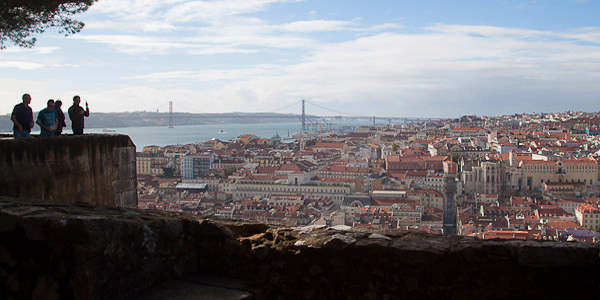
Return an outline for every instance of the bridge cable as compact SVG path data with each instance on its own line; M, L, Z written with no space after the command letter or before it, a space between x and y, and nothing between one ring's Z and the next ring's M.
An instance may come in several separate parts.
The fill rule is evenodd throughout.
M325 110L333 112L344 115L353 116L357 116L359 115L347 113L334 110L330 109L324 107L308 101L305 102L308 102L310 104Z
M172 103L180 107L188 110L189 111L202 114L204 114L207 112L196 111L198 110L192 109L177 103Z
M281 108L270 111L268 112L275 112L291 107L300 103L298 100L297 102L295 102L291 104Z
M167 103L169 102L162 104L161 105L150 110L151 111L157 110L158 109L169 104Z

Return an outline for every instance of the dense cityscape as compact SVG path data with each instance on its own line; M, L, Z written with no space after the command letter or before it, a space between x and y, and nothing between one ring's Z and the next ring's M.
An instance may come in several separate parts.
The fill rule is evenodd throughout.
M566 112L522 114L493 117L464 116L458 119L399 125L367 126L331 131L324 128L293 137L259 137L249 132L228 141L214 139L183 145L146 145L137 155L138 193L138 208L183 212L204 216L214 216L290 226L311 225L366 227L420 231L437 234L454 234L485 239L528 239L595 243L599 241L600 201L598 179L600 117L598 113Z
M599 1L439 1L193 0L160 1L138 0L8 0L0 6L0 142L0 299L147 300L194 299L252 300L377 299L598 299L600 295L600 46Z

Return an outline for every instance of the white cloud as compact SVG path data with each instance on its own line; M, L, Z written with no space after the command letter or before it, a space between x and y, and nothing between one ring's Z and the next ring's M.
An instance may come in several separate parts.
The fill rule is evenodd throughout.
M3 48L2 53L12 53L33 54L51 54L59 50L61 48L59 47L40 47L26 48L14 47L10 47L5 49L4 50Z
M213 1L200 1L178 0L165 1L155 0L102 0L93 5L86 14L93 15L116 15L122 18L130 20L150 20L152 19L177 23L196 22L200 20L213 19L219 19L223 17L253 13L264 10L270 5L277 3L294 2L299 2L292 0L235 0Z
M273 76L281 74L281 67L273 65L258 65L253 68L228 70L214 70L198 71L194 72L190 71L179 71L155 73L144 75L126 77L127 80L128 78L135 79L146 79L155 82L162 82L172 80L212 81L218 81L227 80L227 81L244 79L242 80L250 79L262 76Z
M177 28L173 25L165 22L151 22L144 24L143 29L144 32L152 32L171 31Z
M331 31L346 30L355 25L351 22L345 21L338 21L316 20L312 20L310 21L299 21L285 24L280 26L281 29L288 31L297 32L301 32L305 33L310 32Z
M23 70L31 70L45 67L46 65L38 63L22 61L2 61L4 62L0 63L0 68L17 68Z
M253 13L264 10L269 5L282 2L294 2L296 1L266 0L227 0L225 1L191 1L182 3L169 8L164 15L166 20L177 22L188 22L198 20L212 20L224 17L245 14Z
M72 37L71 38L84 40L95 43L109 44L114 47L117 51L130 54L149 53L153 53L162 54L167 53L168 50L190 48L194 46L185 43L168 41L168 39L159 37L143 37L132 35L84 35L80 34Z

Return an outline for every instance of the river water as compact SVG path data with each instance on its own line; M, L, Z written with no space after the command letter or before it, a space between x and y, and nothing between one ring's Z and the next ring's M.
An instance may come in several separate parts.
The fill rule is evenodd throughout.
M216 138L225 141L236 137L243 134L253 134L261 138L271 138L277 134L282 138L293 135L294 133L301 132L302 127L300 122L296 121L292 122L263 123L247 124L224 124L182 125L176 125L173 129L166 126L149 126L133 127L105 128L108 130L114 130L116 133L129 135L139 151L145 146L153 145L162 146L181 144L187 144L195 142L204 142L212 138ZM363 125L371 125L374 123L367 121L342 121L332 125L332 128L337 129L341 127L357 127ZM103 128L85 128L84 133L105 133ZM39 134L39 127L36 125L32 130L32 134ZM0 130L3 134L12 134L12 130ZM64 132L70 135L71 129L66 127ZM309 130L315 130L315 127L309 126ZM316 127L317 135L320 127Z
M225 141L243 134L253 134L262 138L272 138L276 133L282 138L288 136L301 131L301 122L294 122L270 123L246 124L221 124L187 125L175 126L175 128L169 128L165 126L125 127L119 128L107 128L107 130L115 130L116 133L129 135L139 151L142 147L152 145L161 146L181 144L186 144L194 142L204 142L212 138L216 138ZM366 121L349 121L333 125L337 129L341 126L356 126L373 124ZM103 128L86 128L84 133L103 133ZM65 132L70 134L70 129L66 129Z

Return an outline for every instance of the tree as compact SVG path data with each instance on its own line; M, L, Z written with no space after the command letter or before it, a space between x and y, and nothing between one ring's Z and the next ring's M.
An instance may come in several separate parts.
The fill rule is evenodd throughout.
M11 44L27 48L32 47L36 41L36 37L30 37L31 34L40 34L51 28L58 28L58 33L67 35L78 33L84 27L84 23L70 18L72 15L86 11L96 0L85 0L81 1L73 0L2 0L0 3L0 49L4 49Z
M398 151L398 147L396 143L392 143L392 152L396 152Z

